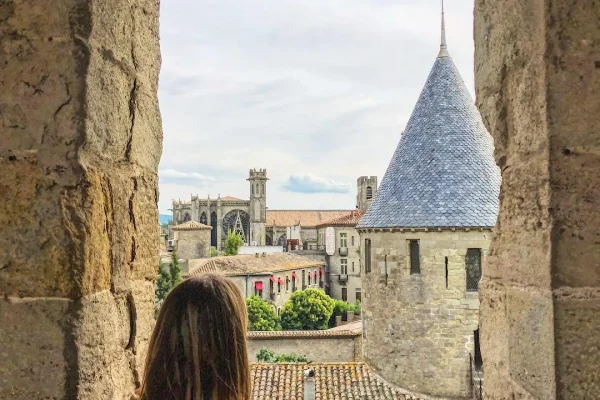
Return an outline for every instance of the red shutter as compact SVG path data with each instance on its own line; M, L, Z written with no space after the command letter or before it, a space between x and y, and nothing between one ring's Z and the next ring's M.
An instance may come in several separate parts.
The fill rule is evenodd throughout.
M263 282L261 281L256 281L255 284L255 288L258 290L263 290Z
M292 272L292 276L296 279L298 279L298 278L295 272Z
M280 278L278 278L278 283L281 285L285 284L284 283L284 281Z
M269 278L271 282L275 282L276 281L274 277L275 276L270 276L270 278Z

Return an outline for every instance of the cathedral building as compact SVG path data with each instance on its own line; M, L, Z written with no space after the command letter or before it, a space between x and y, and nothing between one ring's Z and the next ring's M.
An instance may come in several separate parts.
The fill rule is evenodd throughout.
M430 395L454 398L470 398L475 372L479 373L481 366L478 342L479 336L479 309L478 290L482 261L486 256L497 217L500 182L500 172L493 159L493 140L483 125L481 117L446 47L444 22L442 13L442 39L440 51L372 203L356 227L361 238L364 358L388 382L410 390Z

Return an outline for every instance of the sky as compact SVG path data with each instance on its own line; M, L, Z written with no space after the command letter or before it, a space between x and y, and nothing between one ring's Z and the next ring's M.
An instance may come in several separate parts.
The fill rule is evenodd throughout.
M163 151L159 171L160 192L159 211L169 215L173 198L189 201L192 194L215 199L218 195L249 199L248 173L251 168L266 168L269 179L267 186L267 207L271 209L353 209L356 204L356 180L361 175L377 176L380 182L440 48L440 0L161 0L160 28L162 63L159 85L159 99L164 131ZM447 48L473 96L473 0L445 0Z

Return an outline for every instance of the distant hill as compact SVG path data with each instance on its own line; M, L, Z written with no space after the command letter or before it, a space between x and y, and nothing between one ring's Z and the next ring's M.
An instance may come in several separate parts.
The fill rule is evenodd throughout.
M170 215L160 214L159 217L159 224L164 224L169 222L172 220L172 216Z

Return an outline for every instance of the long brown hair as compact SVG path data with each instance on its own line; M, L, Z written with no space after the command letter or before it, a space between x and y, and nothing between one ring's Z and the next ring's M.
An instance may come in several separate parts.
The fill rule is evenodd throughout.
M152 337L150 341L141 393L141 400L249 400L251 394L249 365L246 340L247 317L245 303L240 291L232 281L217 275L207 274L186 279L171 291L162 305Z

